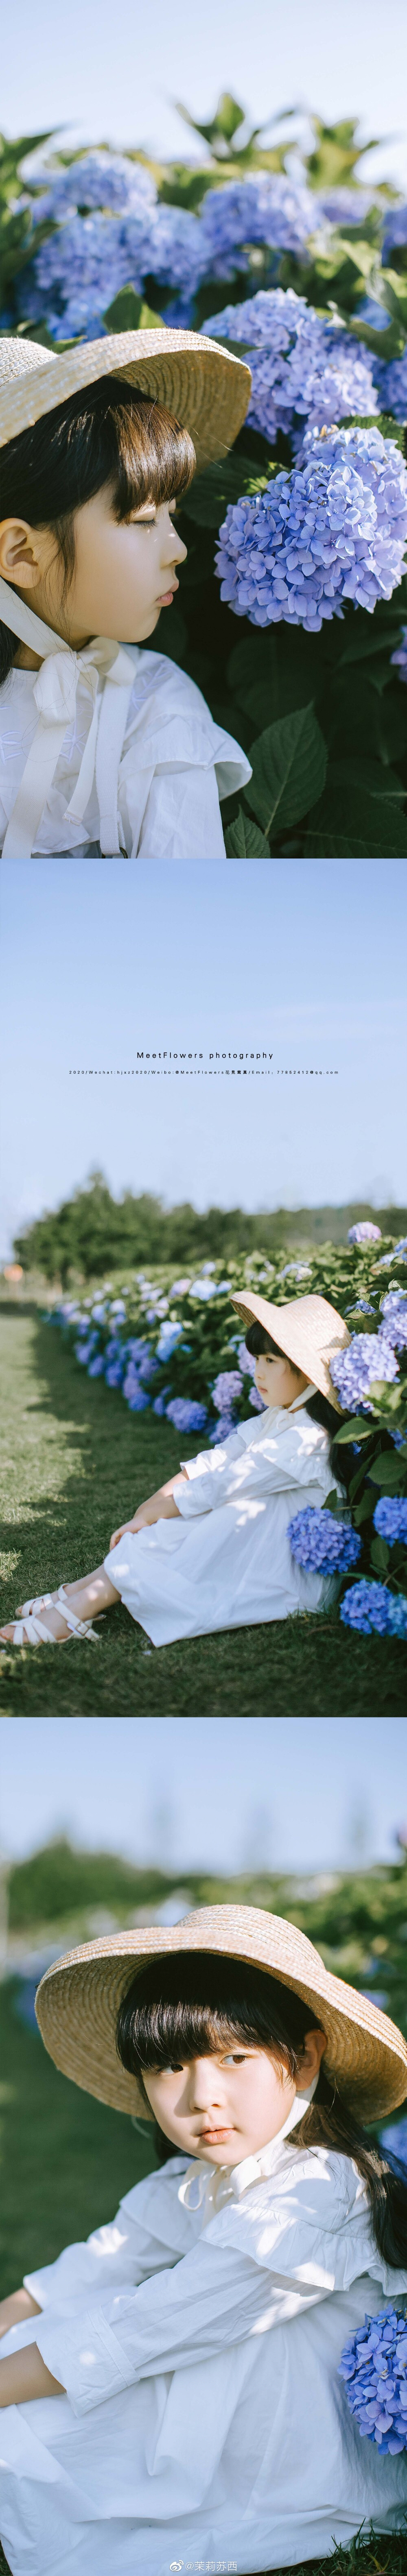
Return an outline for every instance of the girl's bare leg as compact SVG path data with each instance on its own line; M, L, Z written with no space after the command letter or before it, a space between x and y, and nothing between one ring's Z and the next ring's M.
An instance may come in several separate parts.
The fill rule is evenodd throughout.
M107 1577L103 1564L91 1574L66 1587L67 1597L80 1620L96 1619L102 1612L115 1606L121 1596ZM62 1609L57 1602L55 1594L55 1607L47 1607L42 1614L44 1624L58 1640L66 1638L69 1633ZM0 1629L1 1642L13 1642L15 1621L6 1628Z

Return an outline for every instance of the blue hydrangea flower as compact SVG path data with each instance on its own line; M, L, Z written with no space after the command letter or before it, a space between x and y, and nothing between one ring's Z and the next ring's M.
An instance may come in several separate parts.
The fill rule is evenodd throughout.
M353 188L343 185L337 185L317 193L317 204L323 215L335 227L348 229L359 225L364 222L374 202L374 193L359 187Z
M146 1358L148 1358L150 1346L148 1341L140 1337L130 1337L126 1343L126 1356L136 1364L140 1363Z
M170 1393L170 1388L168 1385L153 1401L153 1411L156 1416L160 1418L165 1417L167 1410L167 1400Z
M213 1403L219 1414L231 1413L233 1406L239 1399L242 1393L242 1378L239 1370L220 1372L211 1389Z
M223 1445L235 1428L234 1420L232 1415L226 1413L219 1418L215 1426L210 1430L209 1437L209 1446Z
M389 1629L391 1634L403 1638L407 1638L407 1599L403 1596L396 1597L392 1595L391 1600L391 1617L389 1623Z
M399 450L375 429L352 428L329 432L307 431L304 445L306 456L303 471L279 472L262 496L242 498L237 504L229 505L220 532L215 564L221 583L221 596L236 614L261 627L284 620L319 633L323 620L342 614L341 601L348 598L372 612L379 596L389 598L402 576L407 520L407 471Z
M381 1230L369 1221L360 1221L349 1229L347 1238L349 1243L359 1245L379 1240L381 1239Z
M340 1606L340 1618L343 1623L362 1634L376 1632L380 1634L397 1633L393 1614L399 1606L395 1599L381 1583L373 1581L368 1578L362 1578L358 1584L349 1588ZM407 1624L407 1604L405 1604L406 1618Z
M257 1387L253 1386L249 1394L249 1403L252 1408L259 1412L267 1408L261 1395Z
M407 2119L401 2117L387 2125L381 2130L380 2135L381 2144L386 2148L401 2162L407 2165Z
M104 1354L99 1354L90 1361L88 1368L88 1372L89 1377L94 1378L104 1373Z
M389 314L386 306L378 302L373 296L366 296L358 303L357 318L368 325L377 332L389 328Z
M243 1376L248 1374L252 1378L254 1378L256 1365L256 1361L254 1356L247 1349L244 1341L240 1341L237 1348L237 1357L241 1374Z
M171 285L185 290L190 302L197 290L202 275L206 273L206 248L202 241L202 224L197 216L185 209L162 203L157 205L152 232L152 241L150 267L157 284Z
M394 1256L395 1260L397 1256L403 1257L407 1252L407 1235L405 1238L401 1238L395 1247ZM406 631L406 645L407 643L407 628Z
M287 1533L294 1559L305 1571L322 1573L327 1575L348 1570L357 1563L361 1552L361 1539L351 1525L339 1520L328 1510L308 1507L295 1515L288 1525Z
M407 1498L382 1496L376 1505L373 1517L374 1525L378 1533L391 1546L399 1541L407 1543Z
M133 1379L128 1389L126 1380L124 1384L123 1391L130 1410L139 1413L149 1408L150 1400L148 1395L143 1389L137 1379Z
M244 179L225 183L218 189L208 189L200 218L200 228L208 278L232 278L236 273L247 270L249 246L262 245L277 249L303 252L309 238L319 227L321 220L316 199L305 185L291 181L286 174L269 174L262 172Z
M44 319L56 343L81 335L86 339L103 335L103 315L121 288L131 283L137 292L142 292L145 277L153 267L153 233L147 210L123 220L98 211L85 217L72 213L41 246L28 272L21 271L18 289L19 305L26 319Z
M401 634L400 643L397 649L391 654L390 659L391 663L399 667L400 680L407 685L407 626L401 627Z
M404 425L407 421L407 348L400 358L387 362L376 357L373 361L373 375L380 399L380 407L383 412L392 414L398 422Z
M157 1357L151 1354L142 1360L139 1370L139 1377L141 1382L144 1386L148 1386L158 1373L159 1363Z
M171 1420L179 1432L187 1433L204 1428L207 1418L207 1407L200 1403L181 1398L174 1398L166 1407L167 1419Z
M407 1293L397 1289L388 1291L383 1300L379 1330L380 1337L394 1350L407 1348Z
M248 423L273 442L279 428L293 435L294 453L302 447L304 421L316 428L338 422L341 417L370 414L379 408L370 353L335 321L327 322L294 291L279 288L261 291L237 306L228 305L204 325L207 335L246 344L245 353L252 372L252 386L247 415Z
M378 1335L354 1334L347 1348L336 1355L330 1362L330 1375L339 1395L341 1407L351 1412L356 1409L367 1413L373 1410L369 1397L370 1385L376 1381L393 1381L399 1374L398 1363L390 1346Z
M131 210L152 213L157 201L157 189L150 173L140 164L134 163L124 155L101 149L91 149L82 154L66 168L49 169L46 165L35 173L35 183L39 191L32 203L32 220L35 225L47 218L61 223L67 213L80 207L87 210L100 209L119 215Z
M382 261L385 266L392 249L403 248L407 241L407 200L389 207L386 213L383 226L382 249Z
M176 1321L164 1320L161 1326L156 1355L158 1359L168 1361L182 1335L182 1324Z
M382 2454L398 2455L407 2448L407 2319L389 2306L375 2320L366 2315L364 2323L344 2347L338 2368L338 2374L344 2380L349 2407L357 2422L360 2435L375 2441Z
M82 1338L75 1344L75 1355L80 1365L87 1366L98 1347L99 1337L97 1332L89 1333L87 1329L86 1334L86 1338Z

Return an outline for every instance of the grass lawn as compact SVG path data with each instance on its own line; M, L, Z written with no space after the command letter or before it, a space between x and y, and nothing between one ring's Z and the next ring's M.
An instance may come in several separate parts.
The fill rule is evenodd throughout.
M103 1622L98 1642L55 1649L3 1650L0 1657L0 1706L4 1714L141 1715L395 1715L404 1710L405 1651L401 1642L351 1636L334 1617L306 1617L184 1641L155 1651L121 1605ZM151 1414L136 1418L103 1380L89 1381L57 1331L42 1323L36 1309L9 1305L2 1308L3 1446L2 1619L12 1618L18 1601L77 1576L101 1561L113 1529L196 1448Z
M43 2048L37 2028L27 2027L18 2010L22 1986L14 1978L2 1986L3 2206L3 2252L0 2292L2 2297L20 2284L24 2272L55 2258L64 2243L86 2236L93 2227L114 2216L120 2197L151 2168L151 2154L127 2118L114 2113L82 2093L58 2072ZM355 2542L349 2551L338 2551L326 2561L307 2561L308 2576L328 2570L330 2576L401 2576L406 2564L406 2537L377 2537L362 2548ZM8 2566L0 2546L0 2576L8 2576Z

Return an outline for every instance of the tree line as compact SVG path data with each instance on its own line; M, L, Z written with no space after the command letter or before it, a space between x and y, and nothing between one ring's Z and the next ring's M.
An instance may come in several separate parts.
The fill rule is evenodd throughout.
M407 1231L407 1210L391 1206L374 1211L368 1202L287 1210L247 1212L238 1207L225 1210L215 1205L200 1213L189 1201L169 1208L154 1194L126 1192L116 1201L102 1173L94 1171L85 1186L78 1189L55 1210L47 1212L14 1238L14 1253L25 1274L33 1272L65 1288L72 1282L103 1278L108 1271L133 1269L138 1266L190 1265L207 1258L226 1262L243 1253L262 1250L270 1259L282 1247L292 1250L327 1243L345 1242L349 1226L362 1219L373 1220L387 1236Z

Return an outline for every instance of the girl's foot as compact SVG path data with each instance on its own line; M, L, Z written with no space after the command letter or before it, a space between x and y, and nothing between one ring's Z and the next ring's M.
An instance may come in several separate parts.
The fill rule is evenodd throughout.
M82 1638L96 1637L96 1632L92 1625L87 1606L82 1601L82 1617L78 1615L66 1598L62 1585L55 1600L55 1605L43 1609L40 1597L36 1602L34 1609L28 1610L14 1621L0 1630L0 1642L4 1645L24 1646L67 1642L72 1635Z

